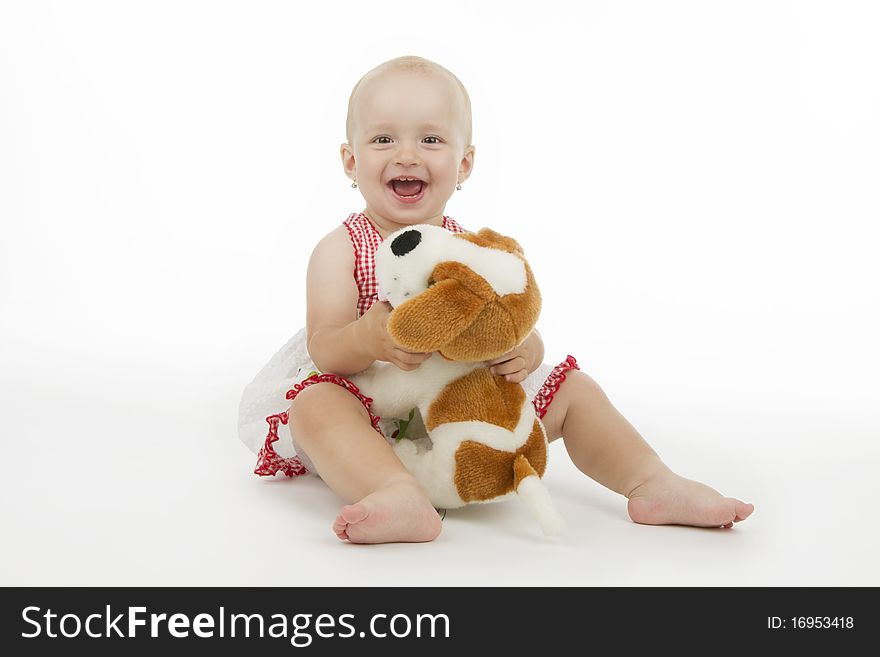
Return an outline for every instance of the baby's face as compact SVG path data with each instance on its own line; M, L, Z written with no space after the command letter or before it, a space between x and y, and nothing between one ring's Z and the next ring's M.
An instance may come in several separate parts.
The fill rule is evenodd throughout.
M473 147L467 144L464 101L454 82L440 75L426 75L403 72L390 72L368 81L358 92L353 109L352 143L342 145L342 159L347 174L356 181L373 217L404 225L422 223L442 215L445 206L457 184L468 177L473 162ZM414 178L421 182L397 183L391 182L402 177Z

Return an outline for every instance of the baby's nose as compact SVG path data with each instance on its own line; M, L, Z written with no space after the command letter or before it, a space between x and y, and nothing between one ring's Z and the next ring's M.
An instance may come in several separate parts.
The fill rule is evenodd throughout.
M396 161L399 166L413 166L418 165L420 161L417 155L415 146L401 143L396 156Z

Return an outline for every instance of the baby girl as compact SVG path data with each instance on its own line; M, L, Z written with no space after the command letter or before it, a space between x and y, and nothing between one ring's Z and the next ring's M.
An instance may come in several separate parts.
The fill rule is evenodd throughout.
M400 420L373 416L368 400L348 378L380 360L407 371L416 369L432 354L407 352L396 345L385 330L391 306L378 298L373 261L378 244L394 231L413 224L432 224L457 233L465 230L443 212L450 197L471 174L474 160L469 96L458 78L439 64L410 55L385 62L364 75L351 92L341 157L344 170L367 204L320 240L311 253L306 280L307 324L266 365L245 390L240 407L240 436L258 455L256 474L271 475L280 470L291 476L315 472L346 501L332 526L339 539L360 543L433 541L441 532L441 519L423 490L396 457L387 439L403 427ZM543 363L544 347L539 332L533 331L519 347L486 364L492 373L523 385L543 421L550 442L560 437L578 470L628 499L628 514L635 523L728 527L752 514L753 506L672 472L571 356L558 365ZM490 227L504 232L494 216Z

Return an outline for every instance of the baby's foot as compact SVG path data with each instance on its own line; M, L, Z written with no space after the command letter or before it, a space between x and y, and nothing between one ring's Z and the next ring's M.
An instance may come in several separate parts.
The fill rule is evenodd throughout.
M634 489L629 495L628 510L631 519L636 523L657 525L666 524L674 524L704 527L732 527L734 523L746 519L754 510L754 506L734 498L724 497L713 489L701 483L683 478L667 469L653 476Z
M424 542L434 540L441 532L441 519L422 489L415 482L403 482L394 483L371 493L355 504L343 506L332 527L338 538L356 543L414 542Z

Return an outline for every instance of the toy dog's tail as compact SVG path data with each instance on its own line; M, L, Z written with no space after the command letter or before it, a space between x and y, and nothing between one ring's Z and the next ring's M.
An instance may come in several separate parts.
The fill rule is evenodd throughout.
M519 497L537 520L544 534L550 536L559 534L565 525L564 520L557 510L546 488L537 473L528 460L523 454L519 454L514 461L514 487Z

